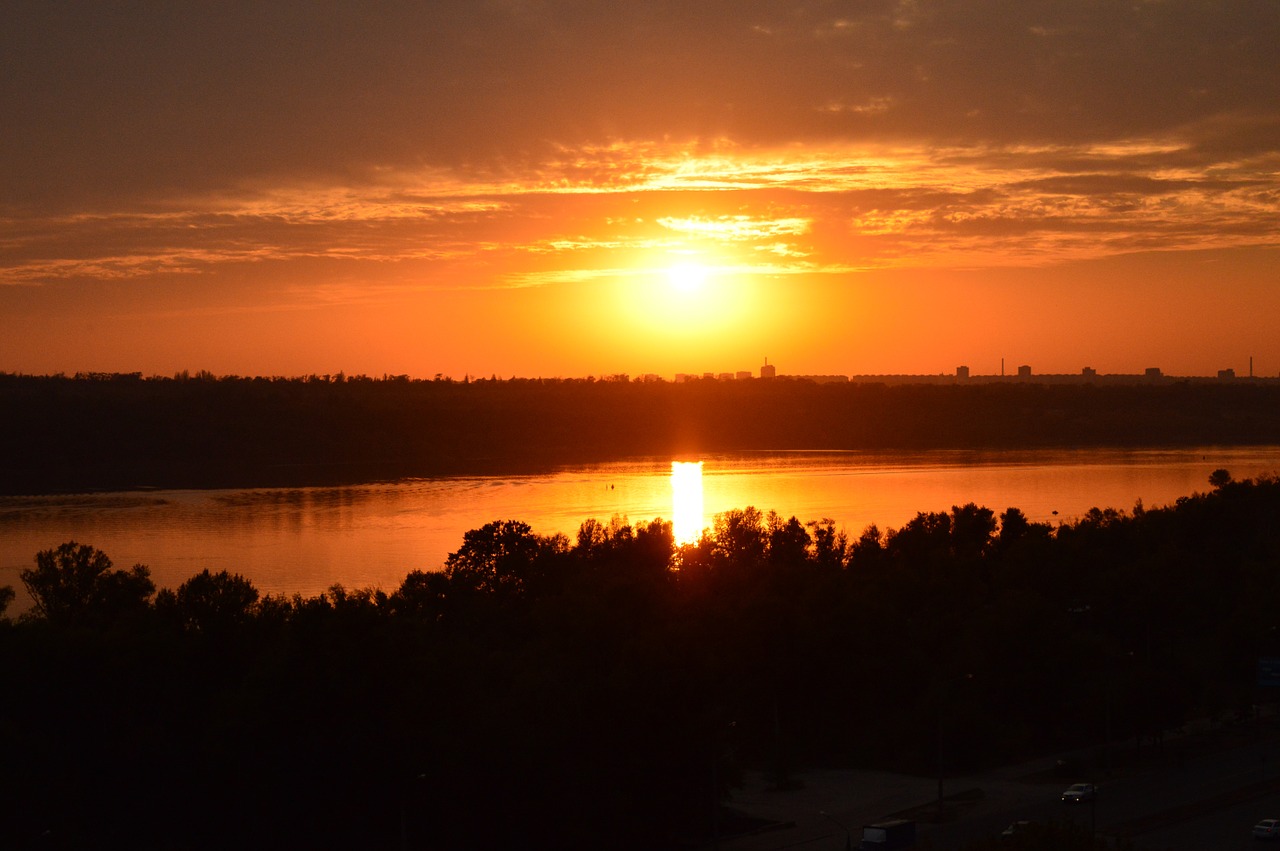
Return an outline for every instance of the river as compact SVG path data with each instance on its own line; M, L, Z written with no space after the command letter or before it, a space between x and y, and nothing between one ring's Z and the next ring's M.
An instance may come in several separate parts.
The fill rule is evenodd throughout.
M582 520L625 515L632 522L675 518L678 532L710 525L717 513L750 505L804 521L830 518L854 537L873 522L883 530L900 527L921 511L943 511L971 501L999 512L1017 506L1033 521L1055 523L1076 519L1094 506L1131 511L1138 501L1152 509L1208 487L1209 473L1223 467L1238 479L1280 472L1280 446L1236 448L986 452L936 451L916 453L802 452L711 455L698 458L645 458L561 469L536 475L416 479L338 487L275 489L175 490L0 498L0 585L10 585L19 593L10 615L30 607L18 575L40 551L73 539L103 549L118 567L147 564L158 587L175 587L204 568L246 575L263 593L315 595L334 584L394 590L411 569L438 569L468 531L493 520L522 519L543 535L562 531L572 540Z

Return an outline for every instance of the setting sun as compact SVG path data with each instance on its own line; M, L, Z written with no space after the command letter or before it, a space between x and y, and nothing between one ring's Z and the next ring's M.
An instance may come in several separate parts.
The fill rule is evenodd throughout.
M621 322L610 330L606 345L619 352L632 347L635 351L656 347L663 351L644 358L654 372L703 372L737 366L741 358L738 348L752 340L751 363L773 313L763 309L759 283L750 272L727 264L688 264L683 261L678 265L650 265L625 280L618 281L612 289Z
M667 273L668 281L673 290L681 294L692 295L701 292L707 282L708 274L706 267L696 263L681 263L671 267Z

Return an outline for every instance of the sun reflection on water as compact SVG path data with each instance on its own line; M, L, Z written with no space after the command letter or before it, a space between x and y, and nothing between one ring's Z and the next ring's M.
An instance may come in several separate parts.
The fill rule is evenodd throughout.
M673 534L677 545L697 543L705 527L703 487L702 477L703 462L682 462L676 461L671 464L672 510Z

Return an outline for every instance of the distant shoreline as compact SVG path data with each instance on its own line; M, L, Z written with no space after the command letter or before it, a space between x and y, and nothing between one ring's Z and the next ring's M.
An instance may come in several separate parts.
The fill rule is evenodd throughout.
M70 378L0 375L0 436L9 456L0 471L0 495L26 495L159 489L339 485L435 476L536 472L566 464L591 464L633 457L744 451L1113 448L1274 445L1280 442L1280 383L1243 380L1126 385L1014 383L930 384L825 383L791 379L673 383L540 379L472 382L387 380Z

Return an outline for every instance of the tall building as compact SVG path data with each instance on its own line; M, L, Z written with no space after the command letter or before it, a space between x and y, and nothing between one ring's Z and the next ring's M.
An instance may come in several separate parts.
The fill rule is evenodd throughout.
M769 364L766 356L764 364L760 369L760 378L776 378L776 366Z

